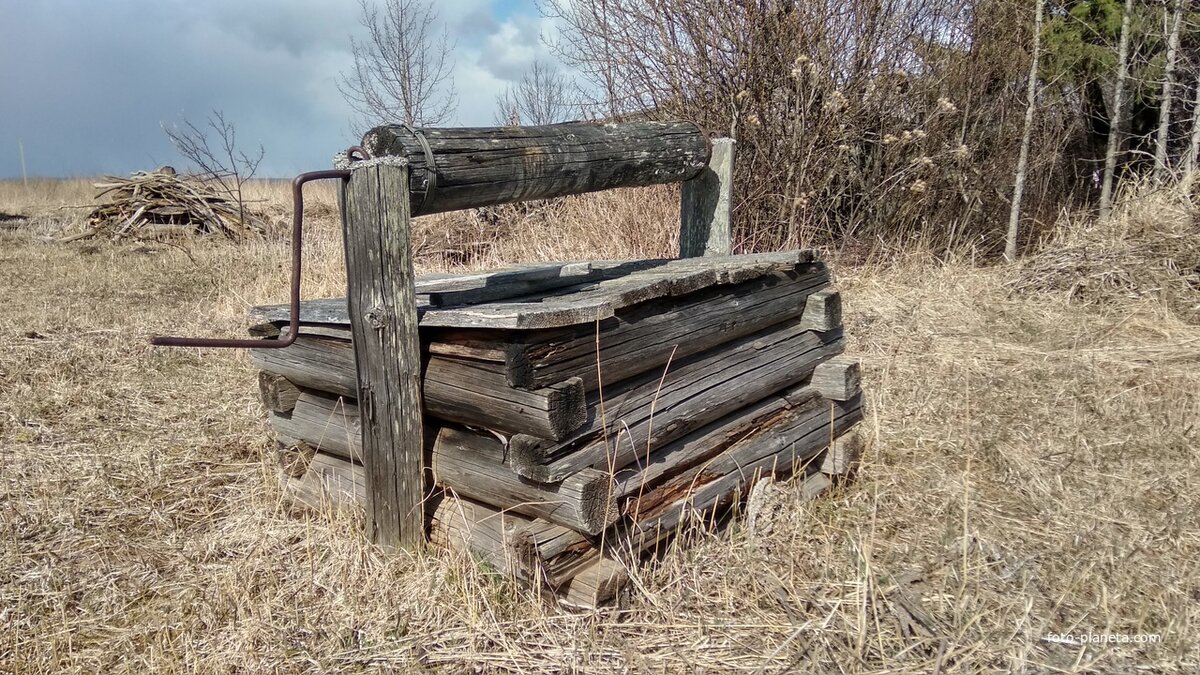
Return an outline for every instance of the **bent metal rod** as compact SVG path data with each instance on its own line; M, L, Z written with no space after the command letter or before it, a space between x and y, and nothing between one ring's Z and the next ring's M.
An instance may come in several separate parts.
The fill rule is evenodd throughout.
M293 223L291 239L291 272L289 326L287 333L276 339L235 339L156 336L150 339L151 345L172 347L223 348L285 348L295 341L299 331L301 291L303 211L303 186L310 181L330 179L350 179L350 169L333 169L303 173L295 177L292 182L293 212ZM351 160L370 158L368 154L361 146L353 146L346 151L346 157Z

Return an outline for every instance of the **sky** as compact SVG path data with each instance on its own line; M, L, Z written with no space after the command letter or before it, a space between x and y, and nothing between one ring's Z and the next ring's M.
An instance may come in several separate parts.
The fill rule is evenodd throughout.
M236 126L239 145L250 150L261 144L266 153L258 175L279 178L329 166L333 154L357 142L350 131L353 113L337 89L339 74L351 68L350 37L360 35L358 4L351 0L0 0L0 178L21 177L20 150L23 146L28 176L86 176L127 173L167 164L185 168L162 129L186 118L200 123L215 108ZM439 14L456 46L454 77L459 100L458 113L447 126L493 125L496 96L536 59L555 62L542 37L552 36L553 24L539 14L534 0L436 0Z

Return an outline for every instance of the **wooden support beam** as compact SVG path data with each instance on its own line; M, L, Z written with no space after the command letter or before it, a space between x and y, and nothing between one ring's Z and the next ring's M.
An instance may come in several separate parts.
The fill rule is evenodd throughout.
M824 331L841 327L842 320L840 292L830 289L826 289L814 293L808 296L802 316L802 325L809 330Z
M406 162L398 161L353 168L349 181L343 187L344 238L348 281L348 307L354 343L367 498L368 531L371 539L387 549L413 548L425 542L425 467L421 393L421 350L418 336L413 264L410 243L409 172Z
M839 355L817 366L813 373L812 380L812 385L826 399L841 401L847 400L858 394L861 390L860 363L858 359L843 355Z
M728 255L732 253L732 192L735 149L735 140L727 138L712 140L712 151L708 166L696 177L684 182L681 187L681 209L680 258L686 258L715 255Z

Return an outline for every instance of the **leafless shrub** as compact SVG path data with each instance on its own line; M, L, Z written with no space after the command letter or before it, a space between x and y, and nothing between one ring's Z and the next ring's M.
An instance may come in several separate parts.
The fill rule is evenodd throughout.
M1028 61L1020 57L1033 30L1014 28L1033 21L1032 13L1008 3L964 0L780 2L721 2L717 0L547 0L544 10L564 25L557 53L591 83L592 107L607 115L639 114L690 119L711 131L738 139L736 238L741 249L797 245L858 234L902 237L936 228L948 243L970 239L989 250L1000 248L1009 182L1019 146ZM1058 187L1046 176L1061 157L1063 140L1074 133L1073 118L1046 113L1033 130L1037 151L1029 172L1031 212L1049 208L1041 199Z
M261 144L253 151L248 153L238 146L235 125L227 120L222 111L214 109L201 126L184 117L181 126L162 127L181 156L193 165L199 178L213 182L237 205L239 223L248 223L246 201L243 196L243 187L256 173L265 153Z
M557 70L543 61L535 60L529 69L516 84L510 85L497 98L496 123L503 125L546 125L566 121L571 118L576 106L571 102L569 81Z

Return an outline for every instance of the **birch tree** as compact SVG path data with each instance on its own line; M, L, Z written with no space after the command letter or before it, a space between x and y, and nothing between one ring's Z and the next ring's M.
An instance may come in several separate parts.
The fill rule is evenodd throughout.
M1168 41L1160 106L1159 122L1157 131L1155 157L1155 177L1158 182L1165 182L1168 176L1168 156L1169 134L1173 97L1174 79L1183 11L1182 0L1174 0L1173 15Z
M1044 6L1044 0L1037 0L1035 12L1034 36L1027 94L1027 102L1024 121L1024 127L1015 178L1005 249L1005 257L1010 262L1016 260L1020 212L1027 172L1030 141L1037 96L1037 88Z
M1123 100L1125 85L1128 73L1128 57L1130 24L1132 12L1132 0L1125 0L1118 49L1118 72L1115 86L1113 111L1110 117L1110 128L1106 153L1100 205L1100 220L1108 220L1111 215L1113 182L1116 166L1118 150L1121 141L1123 114Z

